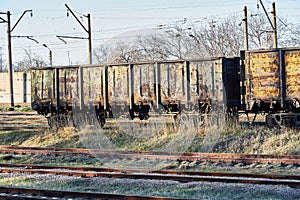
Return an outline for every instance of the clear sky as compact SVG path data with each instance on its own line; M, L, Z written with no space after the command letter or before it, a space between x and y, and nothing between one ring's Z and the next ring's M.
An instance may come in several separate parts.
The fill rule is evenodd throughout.
M24 49L30 50L34 53L48 60L49 51L41 44L45 44L53 51L53 61L54 65L67 65L69 61L73 64L78 63L88 63L88 44L87 40L66 39L67 45L57 39L56 35L87 37L87 34L71 14L67 18L67 11L65 3L75 12L78 17L91 13L92 31L92 46L94 48L114 37L120 37L128 31L134 31L138 32L143 29L152 29L162 24L171 24L183 19L196 20L207 24L207 18L216 20L232 15L240 16L242 20L244 6L248 6L248 11L253 13L258 12L257 6L259 0L161 0L84 0L68 0L64 1L60 0L1 0L0 7L0 12L10 11L12 15L11 17L12 25L14 25L24 10L33 9L33 17L31 18L29 12L24 16L20 22L12 32L12 36L32 36L40 43L38 44L25 38L12 38L13 58L13 63L23 59L25 55ZM277 15L285 18L294 23L299 23L300 15L300 0L275 0ZM0 52L6 61L7 58L6 23L0 23ZM262 0L268 12L271 11L272 0ZM86 26L87 20L83 16L82 23ZM6 19L6 15L0 15L2 18ZM259 12L263 12L260 5Z

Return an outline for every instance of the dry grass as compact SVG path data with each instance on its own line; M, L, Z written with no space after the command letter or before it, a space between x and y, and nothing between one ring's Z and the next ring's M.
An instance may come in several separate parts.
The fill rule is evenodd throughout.
M26 134L26 137L22 137L22 133L11 131L0 131L0 143L6 145L38 146L63 147L77 147L107 149L138 150L167 151L172 152L182 152L186 151L203 152L244 153L284 154L300 154L300 134L299 130L270 130L265 127L245 127L237 125L226 126L224 120L213 118L205 123L198 118L183 116L179 121L178 126L171 123L162 123L162 120L147 124L131 123L117 123L117 129L102 129L98 125L92 126L88 126L79 131L74 128L61 128L56 132L52 130L48 129L42 132L33 134Z
M78 144L79 133L72 127L67 127L65 128L60 129L56 132L51 131L53 130L47 130L44 132L40 134L34 136L21 143L21 146L28 146L49 147L76 147Z
M254 127L250 128L244 127L237 127L233 128L226 129L222 132L221 136L216 144L213 149L213 152L243 153L250 153L254 154L258 153L263 154L300 154L300 150L299 146L300 142L300 134L299 130L288 130L284 129L278 130L271 130L265 127Z

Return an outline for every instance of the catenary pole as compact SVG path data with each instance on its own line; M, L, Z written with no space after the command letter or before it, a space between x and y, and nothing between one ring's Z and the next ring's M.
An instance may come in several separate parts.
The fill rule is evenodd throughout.
M249 50L248 37L248 29L247 14L247 6L245 6L244 9L244 20L243 18L244 24L244 46L245 50Z
M13 76L12 57L12 45L11 38L12 38L11 34L12 32L16 27L20 21L27 12L31 12L31 17L32 15L32 10L25 10L21 16L19 18L13 27L11 29L11 21L10 17L11 15L10 11L4 12L0 12L0 14L6 14L7 16L7 20L5 20L1 17L0 16L1 22L2 23L7 23L7 38L8 56L8 69L9 79L10 97L10 102L11 106L14 106L14 99L13 80Z
M273 25L273 47L276 48L278 47L277 36L277 30L276 17L276 13L275 2L272 3L272 7L273 21L272 19Z
M14 106L14 98L13 81L13 77L12 60L12 55L11 38L11 30L10 11L7 11L7 36L8 54L8 69L9 79L10 97L10 103L13 108Z
M69 12L73 15L76 20L81 26L85 31L87 34L88 32L88 52L89 60L89 64L92 64L92 45L91 28L91 19L90 14L84 15L83 16L87 18L88 22L88 27L86 28L81 22L75 14L67 4L65 4L66 7ZM68 38L65 36L59 36L61 37ZM68 37L71 38L77 38L79 37ZM87 38L78 38L80 39L85 39Z

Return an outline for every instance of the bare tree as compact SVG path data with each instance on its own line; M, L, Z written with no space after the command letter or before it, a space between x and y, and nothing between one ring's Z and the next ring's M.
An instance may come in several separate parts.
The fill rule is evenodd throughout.
M242 37L243 36L242 27L240 26L240 22L237 17L231 16L219 22L215 21L209 21L208 26L205 25L199 28L198 27L198 31L194 32L194 36L198 42L202 44L208 55L212 57L223 56L239 56L239 50L241 49L243 40Z
M8 71L7 70L7 66L5 66L5 65L2 52L2 47L0 47L0 72Z
M160 60L164 60L168 58L167 45L167 43L164 36L161 34L151 34L153 35L143 36L139 36L137 42L141 49L145 49L144 50L143 58L146 60L153 60L155 61Z
M248 31L249 39L249 44L250 48L254 49L261 48L266 47L264 48L269 48L273 46L272 33L272 28L267 19L264 15L260 14L251 14L249 19L248 22L248 27L249 33Z
M29 50L24 49L26 55L23 60L20 61L16 63L16 65L14 67L14 71L26 71L32 67L43 67L48 65L48 63L47 62L43 60L43 58L34 53L29 49Z
M278 30L279 28L278 43L279 43L281 47L299 47L300 45L300 24L296 24L288 23L287 20L283 19L282 19L278 17L278 23L276 23L279 24Z
M139 36L138 43L147 55L146 54L144 58L148 60L155 60L178 59L191 59L200 57L200 44L195 42L194 38L190 37L190 25L185 22L183 23L177 23L169 25L166 25L153 34L146 36Z
M141 61L143 60L142 49L139 48L139 46L133 43L127 42L128 43L120 41L116 44L116 46L112 51L109 58L109 61L115 63L119 63L136 62Z
M112 51L111 47L102 45L100 45L99 48L94 49L93 54L93 55L96 59L99 64L106 63L110 62L109 61L109 57Z
M159 30L147 35L143 35L137 36L137 39L131 42L118 42L116 46L108 51L104 47L100 47L100 55L95 55L101 62L109 60L111 62L130 62L152 60L150 61L173 59L196 59L208 57L218 57L222 56L229 57L239 56L241 48L243 50L243 29L241 16L230 16L224 19L216 21L207 18L207 23L198 24L185 19L183 22L177 22L173 24L160 26ZM249 49L265 48L269 48L273 46L272 28L267 19L263 14L252 14L249 18L248 23ZM278 47L299 46L300 42L299 31L299 27L294 26L279 18L277 25Z

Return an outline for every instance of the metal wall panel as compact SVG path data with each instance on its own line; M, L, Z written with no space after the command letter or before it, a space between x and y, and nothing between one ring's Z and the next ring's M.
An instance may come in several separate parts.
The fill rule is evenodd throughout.
M104 70L105 70L104 66L98 66L96 67L84 67L83 70L83 81L84 103L86 106L89 105L93 105L101 103L101 105L104 105L104 87L103 89L104 83Z
M239 58L215 58L208 60L204 60L194 61L190 62L190 70L191 102L195 105L198 101L202 102L206 102L211 101L213 106L224 107L240 107L240 93L239 62Z
M296 98L300 100L300 50L290 50L284 52L284 59L286 75L286 92L287 98L294 99L292 98Z
M196 62L191 62L190 65L190 76L191 96L191 100L193 103L197 103L199 98L199 100L204 100L207 98L211 98L212 91L212 87L213 83L212 84L213 76L212 77L213 70L213 66L214 66L212 61L198 61Z
M299 48L284 48L280 49L245 51L245 59L244 63L245 67L245 80L243 83L246 89L245 96L244 95L246 108L249 110L254 109L258 111L285 110L291 109L293 110L298 109L298 103L300 99L299 91L300 87L299 85L300 81L300 52Z
M48 70L32 70L32 101L38 100L40 101L45 100L54 101L55 88L54 87L54 75L55 71L50 69L46 69Z
M223 73L223 88L224 100L224 104L226 107L235 108L240 108L241 106L241 96L240 79L241 81L240 74L240 59L239 57L235 57L233 58L220 58L222 59Z
M280 99L280 71L279 53L276 51L258 51L252 52L248 51L250 52L246 52L245 61L245 66L246 80L245 84L246 88L246 101L261 100L267 102L271 101L273 99Z
M222 61L218 59L214 60L210 60L196 61L190 63L190 69L191 77L190 81L191 87L191 98L192 102L197 102L199 98L202 102L208 99L210 99L215 102L223 102L223 88L222 65Z
M122 65L118 66L108 66L108 99L109 103L118 104L122 104L123 106L124 102L126 102L128 106L130 102L128 87L129 83L129 65Z
M78 98L79 100L78 94L79 96L78 85L78 68L63 68L59 69L59 93L60 101L63 105L64 103L70 106L72 106L74 102L75 103L78 104Z
M184 68L185 66L183 62L180 62L176 63L162 63L160 64L161 82L161 98L162 102L166 101L179 100L182 102L186 101L185 100L184 87L183 83L184 79Z
M156 102L155 89L155 69L156 65L154 64L142 64L140 65L135 65L133 66L133 70L134 78L133 76L134 84L133 93L134 99L134 103L138 105L142 102L146 103L151 102Z

